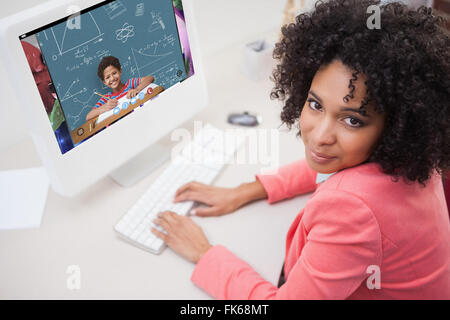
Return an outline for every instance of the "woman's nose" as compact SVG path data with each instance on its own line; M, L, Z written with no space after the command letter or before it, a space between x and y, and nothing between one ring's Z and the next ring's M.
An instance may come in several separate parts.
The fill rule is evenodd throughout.
M316 146L325 145L331 145L335 143L336 142L336 138L334 125L332 121L323 119L317 126L314 131L314 138L315 144Z

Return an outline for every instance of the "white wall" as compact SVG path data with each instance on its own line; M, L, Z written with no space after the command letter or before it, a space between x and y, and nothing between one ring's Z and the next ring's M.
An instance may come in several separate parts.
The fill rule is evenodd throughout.
M211 55L223 48L253 36L257 37L267 31L279 26L282 20L282 13L284 8L285 0L193 0L194 4L201 49L204 56ZM3 96L7 97L7 103L0 106L0 152L25 139L29 136L21 120L22 116L18 103L9 84L8 76L0 63L0 84ZM40 4L43 0L22 0L18 1L3 1L0 13L0 18L7 16L33 6Z
M246 39L253 36L257 37L274 28L280 26L285 4L285 0L194 0L196 17L198 24L198 31L202 49L204 55L207 56L242 39Z

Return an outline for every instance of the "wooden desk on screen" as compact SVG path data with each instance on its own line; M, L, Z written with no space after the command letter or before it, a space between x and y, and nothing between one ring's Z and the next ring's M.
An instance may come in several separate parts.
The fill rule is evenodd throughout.
M130 113L136 108L157 96L160 93L164 91L164 88L160 86L156 86L149 94L148 89L149 87L145 89L146 91L144 99L141 100L137 98L136 104L131 104L125 109L121 108L119 104L117 108L120 108L120 112L112 115L100 123L96 123L99 117L97 117L88 121L78 128L71 132L71 136L74 144L77 144L88 138L92 136L101 130L105 128L121 118Z

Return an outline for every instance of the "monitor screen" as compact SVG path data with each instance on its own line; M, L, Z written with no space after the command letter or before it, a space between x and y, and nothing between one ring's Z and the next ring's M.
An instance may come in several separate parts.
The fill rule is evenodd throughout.
M38 29L24 34L19 37L40 94L53 131L63 155L133 112L138 112L140 108L151 108L151 101L194 74L194 70L181 0L116 0L102 2L90 8L74 13L58 21L52 22Z

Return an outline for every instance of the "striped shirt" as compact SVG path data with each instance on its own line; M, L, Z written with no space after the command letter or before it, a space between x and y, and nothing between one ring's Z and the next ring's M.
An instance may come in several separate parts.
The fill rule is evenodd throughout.
M137 88L141 82L141 78L133 78L129 79L120 92L116 93L108 92L110 93L105 94L106 97L110 99L119 99L123 97L127 94L129 90ZM98 108L105 104L108 100L107 99L102 97L97 103L94 108Z

